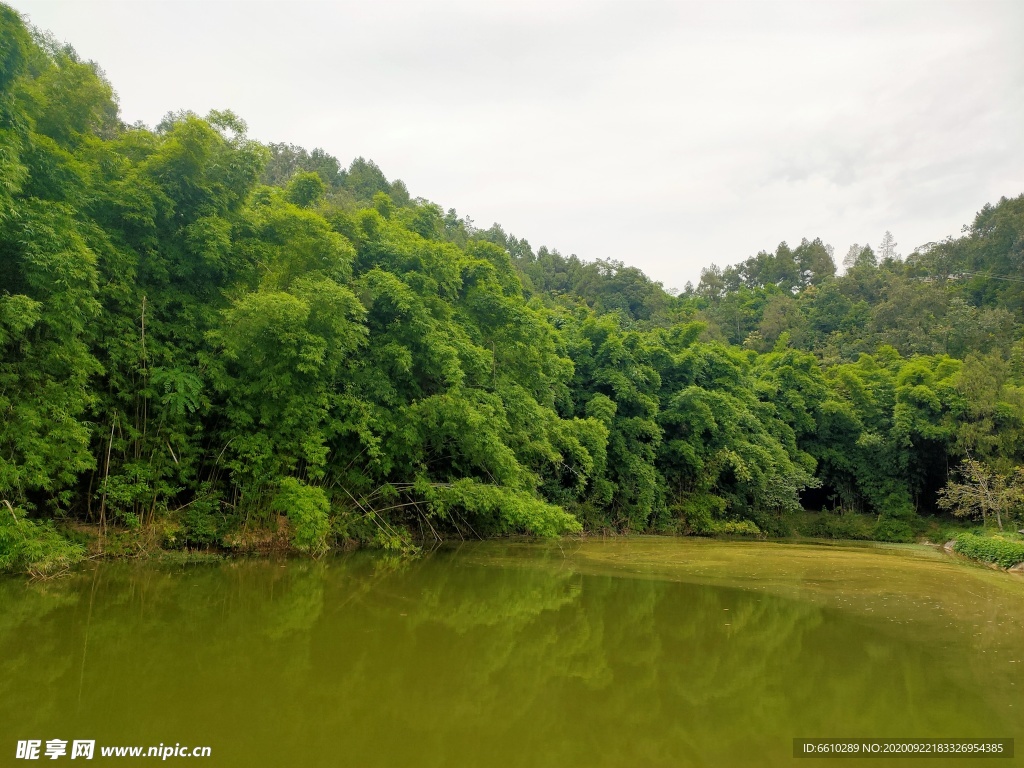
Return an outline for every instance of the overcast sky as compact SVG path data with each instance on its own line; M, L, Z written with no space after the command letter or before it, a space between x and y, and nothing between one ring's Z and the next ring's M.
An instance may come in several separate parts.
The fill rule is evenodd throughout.
M786 241L818 237L834 246L838 262L852 242L877 244L888 228L905 255L921 244L956 234L985 203L1024 193L1024 2L745 2L453 1L317 2L12 0L12 6L104 68L120 99L123 120L155 125L168 110L231 109L247 121L252 138L324 148L346 164L357 155L376 161L390 179L403 178L411 192L471 217L479 227L498 221L508 232L586 259L619 259L678 289L713 261L724 266Z

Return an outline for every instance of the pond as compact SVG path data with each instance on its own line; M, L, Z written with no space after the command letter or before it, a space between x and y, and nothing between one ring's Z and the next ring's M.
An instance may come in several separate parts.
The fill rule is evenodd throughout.
M154 563L99 562L69 577L45 583L0 579L0 765L30 764L13 758L19 740L95 740L98 763L129 764L148 761L100 757L103 745L209 745L211 757L187 762L211 766L808 766L834 764L834 759L793 760L793 738L1017 738L1017 757L984 764L1016 765L1024 750L1024 578L969 565L922 546L838 546L641 538L540 543L497 541L457 544L406 562L363 551L319 560L235 560L207 565L171 566ZM926 765L964 765L964 760L932 759ZM870 766L905 763L880 759Z

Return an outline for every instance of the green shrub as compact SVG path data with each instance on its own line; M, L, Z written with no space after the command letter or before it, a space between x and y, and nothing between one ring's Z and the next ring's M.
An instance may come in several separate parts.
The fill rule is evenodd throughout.
M761 529L754 523L746 519L741 521L725 521L713 523L713 531L718 534L739 535L761 535Z
M39 523L27 519L23 510L13 507L7 502L0 501L0 572L7 571L21 572L40 577L53 575L67 569L82 560L86 554L85 547L80 544L70 541L55 530L51 522Z
M955 539L954 551L972 559L993 563L1005 568L1024 562L1024 543L996 535L990 536L980 536L969 533L959 533Z
M331 528L329 514L330 506L327 497L322 488L310 486L295 478L284 478L281 482L273 503L274 509L287 515L291 526L291 543L297 550L315 555L323 554L328 549L327 538Z
M685 527L689 532L699 535L712 535L716 530L716 518L724 514L726 503L724 499L706 492L698 492L688 497L677 509Z
M954 539L968 527L962 523L938 519L940 520L934 519L925 519L925 525L923 529L919 534L934 543L942 545L949 541Z
M466 512L483 530L501 533L514 533L521 532L542 537L553 537L563 534L580 532L583 528L575 517L560 507L546 502L524 491L482 483L468 479L462 479L447 485L435 487L424 485L417 488L426 499L428 507L432 514L444 519L455 511Z
M912 542L915 537L914 532L908 521L896 518L883 516L875 525L872 530L872 538L879 541L903 543Z
M750 510L747 514L752 522L759 530L762 536L778 538L787 538L794 535L792 512L784 512L761 510Z
M819 538L853 540L867 540L873 538L873 531L872 527L863 516L851 514L838 515L830 512L820 512L813 515L810 520L801 526L800 532L804 535Z
M210 498L197 498L185 508L181 518L183 538L186 544L197 545L209 545L218 542L220 519L216 513L218 504L217 500Z

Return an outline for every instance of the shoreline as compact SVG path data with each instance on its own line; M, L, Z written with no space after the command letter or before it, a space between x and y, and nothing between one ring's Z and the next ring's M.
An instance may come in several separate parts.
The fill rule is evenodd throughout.
M359 550L369 550L396 557L415 557L443 546L457 544L460 537L411 538L399 548L376 547L354 540L346 540L316 555L299 550L290 542L287 522L284 518L275 529L257 529L226 535L222 543L196 547L163 547L158 530L108 529L104 535L98 524L77 523L63 531L76 545L82 548L81 556L60 567L49 569L4 570L0 575L27 577L31 580L52 580L71 574L87 562L141 560L181 565L229 561L236 558L300 557L315 560L331 555ZM958 537L968 536L974 539L989 539L963 531L944 543L936 543L925 536L913 542L895 542L857 538L845 539L795 535L784 537L758 537L722 533L709 536L677 533L622 533L602 530L558 537L559 541L606 539L625 540L647 537L670 539L697 539L725 542L751 542L810 545L823 547L876 546L927 547L956 560L1024 577L1024 556L1019 562L1005 565L972 556L956 548ZM543 537L506 535L476 538L472 540L545 541Z

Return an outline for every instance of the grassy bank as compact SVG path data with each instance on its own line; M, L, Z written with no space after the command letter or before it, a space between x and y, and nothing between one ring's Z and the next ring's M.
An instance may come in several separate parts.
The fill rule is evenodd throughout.
M1024 537L1018 533L987 531L980 535L975 533L965 532L955 535L953 550L959 554L977 561L993 564L1003 568L1010 568L1024 562Z
M187 562L212 560L237 555L309 554L296 539L288 518L284 514L198 544L182 536L180 527L163 520L134 528L75 523L62 526L28 519L16 508L6 507L0 517L0 572L21 573L37 578L50 578L62 574L86 559L155 559ZM1024 561L1024 536L1011 532L999 532L969 526L954 518L937 518L921 522L912 529L898 531L897 536L874 515L804 511L786 516L781 522L783 538L894 542L955 542L954 552L974 560L1007 568ZM419 542L409 531L402 530L386 541L378 537L332 536L330 550L341 550L364 546L415 554L426 541ZM723 524L699 535L730 538L765 537L763 533L749 522Z

